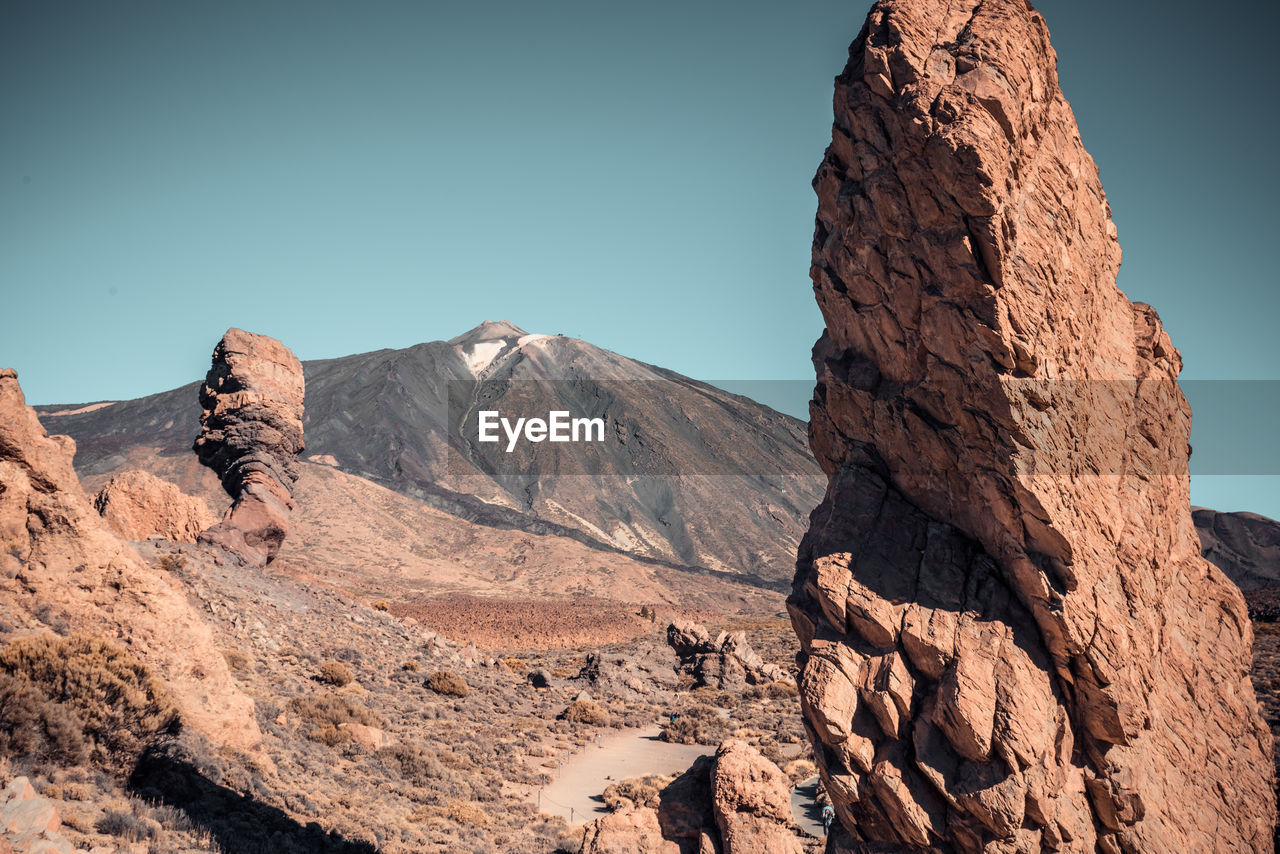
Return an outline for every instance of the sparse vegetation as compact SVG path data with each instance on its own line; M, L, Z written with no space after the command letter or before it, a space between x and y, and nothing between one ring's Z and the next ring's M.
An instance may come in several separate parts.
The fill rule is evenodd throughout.
M718 709L707 705L693 705L678 713L675 720L664 724L660 738L669 742L684 744L717 744L729 734L728 720Z
M185 556L178 554L168 554L161 557L158 564L160 568L168 572L178 572L182 570L186 567L186 560Z
M626 779L620 782L609 785L603 792L603 799L606 805L615 811L633 805L646 805L657 807L659 793L675 779L675 775L647 775L639 777Z
M574 723L580 723L598 726L607 726L610 722L609 712L593 700L574 700L561 715L561 719Z
M427 687L439 694L459 698L465 698L469 692L469 686L463 677L451 671L440 670L433 673L429 676L426 682Z
M132 655L100 638L84 635L62 638L50 634L18 638L0 650L0 705L7 725L0 737L8 740L6 754L30 756L71 763L90 761L102 769L119 774L127 773L144 748L160 736L178 730L178 715L161 683Z
M326 684L341 687L345 686L353 682L355 677L353 672L347 664L337 661L326 661L321 666L318 676L318 680Z
M332 747L350 738L349 732L342 728L342 724L353 723L374 727L383 727L385 723L379 716L357 701L339 694L320 694L296 698L290 702L290 708L300 721L308 725L307 734L309 738Z

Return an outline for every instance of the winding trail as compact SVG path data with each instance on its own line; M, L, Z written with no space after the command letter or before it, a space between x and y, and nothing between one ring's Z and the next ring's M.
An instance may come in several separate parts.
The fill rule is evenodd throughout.
M550 815L559 815L576 824L592 820L608 811L601 798L602 791L612 783L647 774L678 774L686 770L699 755L714 754L715 747L667 743L659 739L660 726L654 725L640 729L632 729L606 735L569 756L558 770L549 771L550 782L532 796L539 800L539 810Z

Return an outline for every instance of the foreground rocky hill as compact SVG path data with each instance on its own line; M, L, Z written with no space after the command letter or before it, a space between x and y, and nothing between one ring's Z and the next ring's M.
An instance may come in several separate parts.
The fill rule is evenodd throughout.
M336 467L464 519L485 525L567 537L593 547L677 566L709 569L781 588L789 577L804 518L821 497L821 477L806 447L803 423L741 397L568 337L529 334L507 323L486 323L455 339L304 364L307 459ZM207 496L211 484L190 458L191 441L199 432L198 384L131 401L41 408L49 430L72 436L78 442L77 469L94 490L111 474L130 468L146 468L196 495ZM476 416L480 408L544 417L552 409L606 418L608 429L604 443L572 446L523 443L508 455L504 443L479 443Z
M176 586L141 560L133 546L116 535L90 504L71 467L76 445L65 436L48 436L22 394L15 371L0 370L0 565L0 641L42 633L88 632L121 644L162 677L186 727L198 730L218 745L253 752L262 740L253 716L252 702L233 683L225 662L214 646L209 629Z
M1188 407L1175 382L1181 362L1151 307L1131 303L1114 286L1121 253L1102 188L1056 80L1056 61L1042 17L1020 0L892 0L876 4L836 84L834 137L815 181L819 201L812 274L827 329L813 352L819 381L812 406L811 441L830 483L803 545L790 607L804 653L801 694L807 725L845 836L827 850L852 850L860 842L974 851L1271 851L1275 810L1270 738L1248 677L1252 635L1239 590L1202 558L1188 508Z

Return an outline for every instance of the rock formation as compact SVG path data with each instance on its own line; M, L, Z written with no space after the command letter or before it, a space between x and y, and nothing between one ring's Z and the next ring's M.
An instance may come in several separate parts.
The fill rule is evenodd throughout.
M234 501L221 522L201 534L201 540L222 546L255 566L262 567L275 556L289 531L289 516L293 508L292 490L298 476L296 457L303 449L303 422L304 378L300 362L281 341L231 328L213 351L212 365L200 390L202 432L193 445L202 462L217 472Z
M679 670L693 677L696 685L728 690L740 688L747 684L764 684L774 681L788 680L790 676L783 668L765 662L748 643L744 632L722 632L713 640L708 630L700 624L679 620L668 625L667 642L680 658Z
M1270 743L1249 678L1251 630L1239 591L1202 559L1189 513L1187 460L1190 411L1176 383L1181 360L1151 307L1130 302L1114 285L1121 255L1107 200L1059 86L1045 22L1024 0L884 0L876 4L836 83L833 139L814 181L819 202L811 273L827 329L813 350L818 382L811 408L811 445L829 480L801 549L789 609L802 647L801 702L820 768L843 828L827 850L848 850L865 841L893 851L922 846L961 851L1270 851L1275 814Z
M732 738L721 745L714 757L702 756L658 794L658 802L628 807L594 821L585 828L582 854L803 854L813 849L814 840L802 838L793 826L789 782L785 774L748 743Z
M669 646L642 642L630 651L599 651L588 653L584 665L575 678L588 684L596 695L629 698L674 690L677 684L676 670L679 660Z
M251 701L235 687L225 661L215 646L211 632L182 594L158 571L151 569L128 543L115 534L89 503L73 470L74 442L63 436L47 436L33 410L27 407L14 370L0 370L0 629L0 639L54 629L95 634L123 644L163 679L180 711L183 723L222 744L242 749L255 748L261 740Z
M94 499L94 506L115 531L127 539L137 541L156 536L175 542L195 543L201 532L215 524L217 520L203 500L183 493L178 487L141 470L131 470L115 476L101 489Z
M728 854L801 854L803 847L793 828L790 794L791 786L785 774L746 742L734 739L724 742L717 752L711 780L714 813L724 851Z
M36 794L27 777L16 777L0 795L0 854L11 852L18 854L72 854L74 848L59 832L62 824L61 815L52 801Z

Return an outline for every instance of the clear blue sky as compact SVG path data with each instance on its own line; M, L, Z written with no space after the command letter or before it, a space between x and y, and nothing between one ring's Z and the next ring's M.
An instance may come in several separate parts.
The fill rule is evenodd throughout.
M369 2L6 2L0 14L0 365L17 367L30 401L44 403L126 398L173 387L203 375L212 346L229 325L278 336L306 360L451 337L485 319L507 318L531 331L562 332L705 380L811 379L808 351L821 326L807 276L814 205L809 182L829 136L831 84L870 5L865 2ZM1110 195L1126 256L1120 286L1158 308L1195 379L1280 379L1274 239L1279 171L1274 163L1277 9L1258 1L1233 4L1227 18L1189 2L1146 5L1052 0L1041 3L1061 58L1061 79ZM1275 478L1198 478L1195 501L1280 516ZM1270 448L1274 407L1248 417L1197 418L1196 448Z

